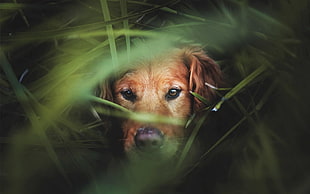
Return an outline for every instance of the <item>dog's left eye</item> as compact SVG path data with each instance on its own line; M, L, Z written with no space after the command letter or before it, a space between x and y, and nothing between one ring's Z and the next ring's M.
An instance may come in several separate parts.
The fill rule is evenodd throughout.
M176 98L180 95L181 90L179 89L170 89L166 95L166 99L168 100L172 100Z
M131 91L133 90L127 89L122 91L121 92L122 95L126 100L133 101L136 99L136 95Z

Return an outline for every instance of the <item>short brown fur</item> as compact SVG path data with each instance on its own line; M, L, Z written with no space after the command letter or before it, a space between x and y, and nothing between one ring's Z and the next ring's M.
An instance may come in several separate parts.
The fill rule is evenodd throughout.
M102 89L101 97L112 101L132 111L142 113L150 113L172 118L176 118L187 119L193 113L203 108L204 104L190 94L190 91L197 93L211 101L215 97L215 93L213 89L205 85L206 82L214 86L219 86L223 80L219 66L209 57L205 53L200 47L194 46L189 46L184 48L176 48L167 53L152 59L141 61L137 66L118 78L111 84L103 84ZM138 129L147 125L131 120L122 121L122 129L124 141L124 149L128 152L135 147L134 137ZM152 126L161 130L167 140L181 138L185 135L183 127L164 124L152 124ZM177 98L170 100L166 98L168 91L173 88L178 88L181 92ZM121 93L125 90L130 90L135 96L135 100L127 100Z

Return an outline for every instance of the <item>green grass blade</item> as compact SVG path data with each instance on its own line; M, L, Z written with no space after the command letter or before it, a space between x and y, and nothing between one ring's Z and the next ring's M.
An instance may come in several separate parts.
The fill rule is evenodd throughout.
M120 0L121 14L122 17L126 17L128 15L127 10L127 1L125 0ZM131 46L130 37L126 32L125 36L125 40L127 52L127 56L129 62L130 59L130 52ZM123 24L123 29L128 30L129 28L129 26L128 19L124 19Z
M195 164L191 166L191 169L187 172L189 173L200 164L201 160L202 160L212 151L219 145L231 134L246 120L246 117L244 117L240 120L230 129L210 148L203 154L201 156L199 160Z
M24 7L26 6L23 4L17 3L19 4L15 3L0 3L0 10L13 10L20 9Z
M38 119L40 118L35 112L28 101L28 97L24 91L23 87L18 81L10 65L2 51L1 49L0 52L0 63L4 72L6 73L8 79L11 84L14 91L18 100L21 104L25 112L31 123L32 129L31 127L31 132L33 132L27 135L37 134L45 147L51 159L53 160L57 167L68 183L70 183L69 179L66 174L64 169L59 160L58 157L45 132L45 128L42 123L43 122ZM15 137L23 139L24 133L20 134L23 137L17 136ZM16 146L21 146L22 145L18 145ZM19 147L18 148L15 149L19 149Z
M107 105L111 107L119 110L125 112L130 112L130 111L122 106L119 105L115 103L108 100L103 99L95 96L89 96L89 100L93 100L92 101Z
M184 126L185 124L185 120L181 119L172 118L155 114L150 114L135 112L133 112L113 102L106 100L93 96L89 96L89 99L96 102L109 106L116 109L117 110L109 110L105 108L97 107L95 108L97 112L103 114L111 116L133 120L144 123L159 123L176 125L180 126Z
M180 157L177 163L176 168L177 172L179 170L181 170L182 164L183 164L185 159L189 152L191 147L192 147L194 141L202 125L206 119L208 115L209 112L200 117L192 131L190 136L185 145L184 149L183 149Z
M112 25L110 24L109 23L106 27L107 32L108 34L108 38L110 47L110 51L111 53L113 66L116 67L118 66L118 60L117 51L116 47L115 38ZM107 0L101 0L101 6L104 18L105 21L109 21L111 20L110 11L108 5Z
M196 98L202 102L206 105L210 105L210 102L205 98L197 93L190 91L190 95L191 94Z
M248 76L239 83L226 94L219 103L216 104L215 109L218 110L219 110L221 106L224 102L224 101L229 99L233 97L235 95L240 91L246 87L251 82L266 70L268 68L264 65L262 65L258 68Z

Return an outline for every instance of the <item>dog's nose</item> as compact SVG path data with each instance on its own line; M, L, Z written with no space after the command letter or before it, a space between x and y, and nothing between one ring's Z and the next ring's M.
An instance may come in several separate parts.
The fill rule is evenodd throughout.
M160 148L163 144L164 136L160 130L155 128L148 127L146 128L139 128L135 136L135 143L138 148L151 150Z

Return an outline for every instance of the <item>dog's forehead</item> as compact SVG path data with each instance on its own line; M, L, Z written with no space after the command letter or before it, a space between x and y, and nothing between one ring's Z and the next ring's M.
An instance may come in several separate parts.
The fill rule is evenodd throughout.
M189 74L187 67L180 61L176 60L160 60L155 62L153 61L148 61L136 66L136 68L133 68L128 71L117 81L117 85L127 85L144 84L148 85L152 84L161 85L167 85L167 87L174 84L181 85L187 83Z

